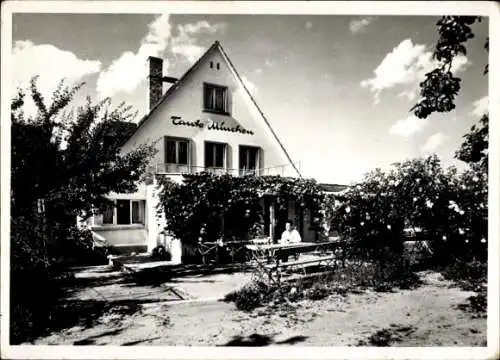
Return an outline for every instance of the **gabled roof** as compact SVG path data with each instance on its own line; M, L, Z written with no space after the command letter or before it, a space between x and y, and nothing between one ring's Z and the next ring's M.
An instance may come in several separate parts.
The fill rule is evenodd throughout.
M292 160L290 156L274 131L270 124L248 89L227 55L218 41L215 41L210 47L184 74L178 81L171 86L169 88L157 103L138 123L136 130L130 134L127 138L125 138L121 145L124 145L133 135L151 116L158 108L159 106L170 98L171 94L175 92L189 77L205 58L209 56L214 50L219 50L236 80L242 87L249 98L251 102L258 112L261 118L272 134L292 166L299 176L302 177L300 172Z

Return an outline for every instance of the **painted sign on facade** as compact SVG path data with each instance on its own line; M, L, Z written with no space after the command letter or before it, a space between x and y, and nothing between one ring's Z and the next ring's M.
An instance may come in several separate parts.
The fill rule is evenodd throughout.
M253 135L254 133L253 131L242 128L239 124L234 127L226 127L224 121L219 123L209 119L207 122L207 130L214 130L232 132L237 132L239 133ZM203 128L205 127L205 124L199 119L192 121L183 120L180 116L171 116L172 124L178 126L183 126Z

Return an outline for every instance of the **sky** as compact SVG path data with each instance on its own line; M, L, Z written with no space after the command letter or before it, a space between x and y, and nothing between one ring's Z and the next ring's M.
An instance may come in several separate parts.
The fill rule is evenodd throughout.
M437 39L436 16L266 15L98 14L14 14L12 19L13 71L14 86L25 87L33 75L39 75L39 86L48 99L61 78L66 78L68 84L85 81L79 96L89 95L96 100L110 95L114 105L124 101L139 111L138 121L146 109L146 60L149 55L164 58L164 75L180 77L214 41L218 39L295 163L298 162L303 176L314 178L321 182L346 184L360 179L364 173L378 167L386 168L392 163L436 153L445 165L464 166L452 157L463 140L463 136L488 107L488 78L482 74L489 57L483 48L488 32L488 19L474 25L475 38L467 44L467 55L456 60L453 67L462 81L462 88L456 102L457 108L450 113L434 114L425 120L415 118L409 111L418 99L418 84L435 65L431 56Z

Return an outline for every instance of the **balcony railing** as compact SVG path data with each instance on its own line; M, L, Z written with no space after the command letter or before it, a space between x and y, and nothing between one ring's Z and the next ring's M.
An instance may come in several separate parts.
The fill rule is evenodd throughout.
M156 164L155 169L156 174L180 175L185 174L195 174L205 172L220 175L226 174L234 176L240 176L251 175L262 176L279 175L284 176L288 168L293 165L289 164L259 169L238 169L230 168L210 167L196 166L181 164L163 163L165 164Z

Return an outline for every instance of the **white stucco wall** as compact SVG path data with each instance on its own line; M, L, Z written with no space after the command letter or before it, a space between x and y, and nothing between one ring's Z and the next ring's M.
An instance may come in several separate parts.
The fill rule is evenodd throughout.
M227 168L239 169L239 145L257 146L261 148L261 167L266 168L290 164L288 160L270 130L251 103L242 86L236 81L229 68L218 51L213 51L193 72L151 115L122 148L122 152L126 153L141 144L157 142L156 146L158 151L151 164L165 164L164 136L170 136L191 139L190 160L193 166L204 166L204 141L222 142L227 144ZM203 112L203 82L205 82L228 87L230 116ZM234 127L238 125L245 129L253 131L253 135L214 130L209 130L207 126L209 119L220 124L224 122L224 127ZM173 125L171 116L177 116L186 121L195 121L199 119L205 126L203 128ZM286 166L283 176L298 176L291 166ZM210 61L220 64L220 70L209 67Z
M146 245L147 234L145 226L139 225L108 225L104 226L101 226L93 230L105 239L108 244L113 246L142 245Z

